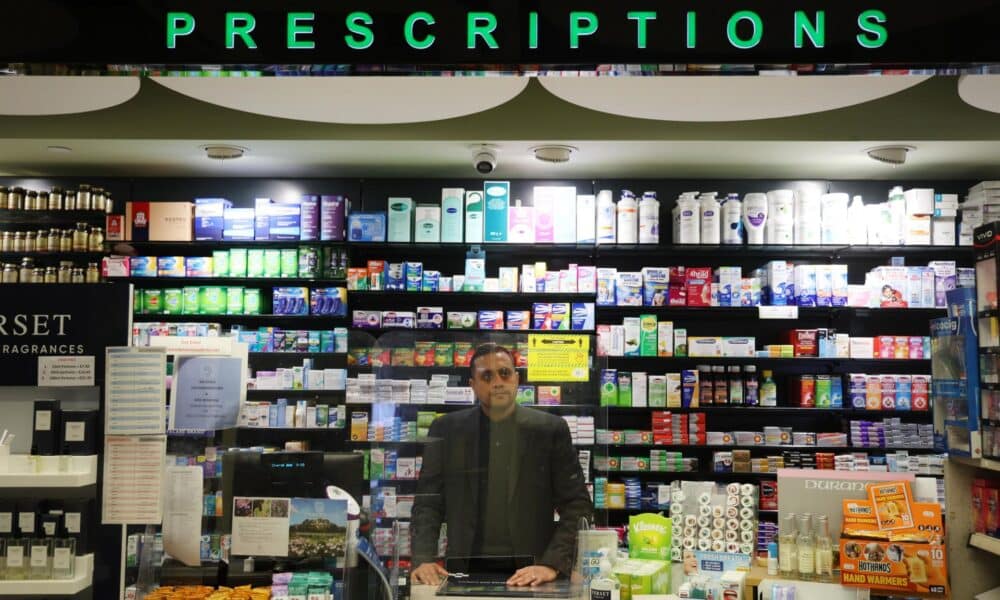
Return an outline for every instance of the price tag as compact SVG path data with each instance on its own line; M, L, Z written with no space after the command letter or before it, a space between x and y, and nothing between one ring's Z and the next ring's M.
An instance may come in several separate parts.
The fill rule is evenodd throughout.
M799 315L798 306L759 306L759 319L798 319Z
M30 566L32 567L41 568L46 566L48 555L48 546L35 546L31 546L30 559Z
M68 533L75 534L79 534L81 530L81 514L78 512L67 512L64 516L64 525Z
M6 566L9 568L19 568L23 567L23 548L19 546L8 546L7 551L7 557Z
M53 555L53 568L59 570L67 571L70 567L71 552L69 548L55 548Z

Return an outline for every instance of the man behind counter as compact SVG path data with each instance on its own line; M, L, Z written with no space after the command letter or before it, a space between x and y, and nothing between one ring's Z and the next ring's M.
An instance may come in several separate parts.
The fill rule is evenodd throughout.
M573 567L579 518L592 516L592 505L567 424L561 417L515 404L519 378L512 353L501 345L485 344L476 349L471 361L470 384L480 405L437 418L431 425L412 514L414 583L437 584L449 573L435 562L440 525L447 522L449 557L498 557L499 565L514 556L532 556L535 564L517 569L506 583L513 586L539 585L570 574ZM554 511L559 513L559 523L553 522ZM511 559L509 569L517 568Z

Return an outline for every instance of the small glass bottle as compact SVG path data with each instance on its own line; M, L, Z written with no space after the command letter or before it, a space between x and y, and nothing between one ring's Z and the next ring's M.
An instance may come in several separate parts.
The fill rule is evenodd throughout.
M713 381L714 385L714 404L719 405L724 405L728 403L728 381L726 376L725 367L720 365L712 366Z
M85 283L85 276L83 268L74 267L71 271L71 283L78 284Z
M44 283L45 269L41 267L35 267L32 271L31 279L31 283L35 283L39 284Z
M780 573L783 578L794 578L798 570L797 543L797 527L796 516L793 512L785 517L779 531L779 569Z
M4 231L0 237L0 251L5 252L12 252L13 250L14 236L13 232L9 231Z
M107 214L112 214L114 211L114 203L111 197L111 192L105 192L105 199L104 212Z
M44 580L51 579L51 558L52 538L46 537L36 537L31 539L29 554L29 565L28 578L34 580Z
M61 230L61 234L59 244L59 252L69 252L73 250L73 230L69 229Z
M771 370L764 370L762 374L764 379L760 389L760 406L772 407L777 406L777 391Z
M815 541L815 537L813 533L812 518L811 514L807 513L798 516L798 536L796 540L796 545L798 556L798 575L800 579L809 581L814 579L815 575L815 556L816 552Z
M23 257L21 263L19 271L19 281L22 283L29 283L31 280L32 272L34 268L34 260L29 257Z
M19 231L14 233L13 250L15 252L25 252L25 236L24 232Z
M100 283L100 269L98 263L92 262L88 264L85 276L85 283Z
M77 223L75 229L72 234L72 251L77 252L87 252L89 235L88 227L86 223Z
M19 278L19 272L16 264L10 263L6 263L3 265L2 278L2 283L17 283Z
M36 241L37 237L35 231L28 231L24 233L24 252L36 252Z
M64 580L73 578L75 574L76 540L72 538L56 538L53 544L52 567L52 579L60 579Z
M50 196L48 192L43 191L38 193L38 198L36 208L36 210L48 210L50 201Z
M728 403L731 405L744 405L745 395L743 387L742 370L739 365L731 365L728 367L729 377L729 399Z
M53 187L50 192L47 207L50 210L63 210L63 190L59 187Z
M6 578L9 580L23 580L27 578L28 569L27 562L30 545L30 538L8 538L6 548Z
M748 365L744 367L744 385L745 393L744 404L748 406L755 406L759 405L759 384L755 365Z
M70 261L60 261L57 276L57 283L71 283L71 279L73 263Z
M25 190L19 187L15 187L9 192L7 199L7 208L11 210L23 210L23 201Z
M0 186L0 209L7 209L7 203L9 195L8 188L5 186Z
M5 580L6 578L6 558L7 538L0 538L0 581Z
M60 249L61 232L55 228L51 228L47 240L46 251L51 252L58 252Z
M816 538L815 547L815 570L817 581L828 582L833 581L833 556L832 541L829 534L828 519L827 515L817 515L815 518L816 522L815 533Z
M44 283L58 283L58 278L57 269L54 267L47 267L45 270Z
M76 210L76 191L72 190L66 190L63 203L63 209L69 211Z
M98 252L102 251L104 242L104 235L103 228L95 227L90 230L88 237L88 250L92 252Z
M90 210L91 206L91 187L87 184L81 184L78 188L76 196L76 210Z
M90 210L104 212L105 208L105 193L102 187L95 187L92 192Z

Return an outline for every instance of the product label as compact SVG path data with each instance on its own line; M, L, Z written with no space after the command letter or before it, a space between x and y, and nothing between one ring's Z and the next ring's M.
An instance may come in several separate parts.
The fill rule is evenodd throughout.
M48 555L47 546L38 546L32 545L30 552L30 567L35 568L43 568L46 566Z
M12 513L8 512L2 512L0 515L0 534L6 534L12 532L13 517Z
M51 421L52 415L51 411L45 410L35 411L35 431L51 431Z
M67 512L64 516L64 524L68 533L77 534L81 532L81 513L77 512Z
M35 532L35 513L31 512L21 512L18 516L18 527L21 533L22 534Z
M6 566L9 568L19 568L23 567L23 548L19 546L8 546L7 551L7 557Z
M55 548L53 554L53 569L56 570L65 571L70 569L70 563L72 556L69 548Z
M65 442L85 442L85 422L65 422Z
M800 547L798 554L798 570L800 574L811 574L814 570L814 553L811 548L801 549Z

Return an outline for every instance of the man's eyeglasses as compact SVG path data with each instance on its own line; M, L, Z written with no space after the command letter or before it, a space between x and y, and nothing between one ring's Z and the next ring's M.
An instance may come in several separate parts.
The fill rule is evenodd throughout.
M497 377L505 381L510 380L516 373L513 369L505 368L501 368L495 371L491 370L476 370L476 377L481 380L487 382L492 382Z

